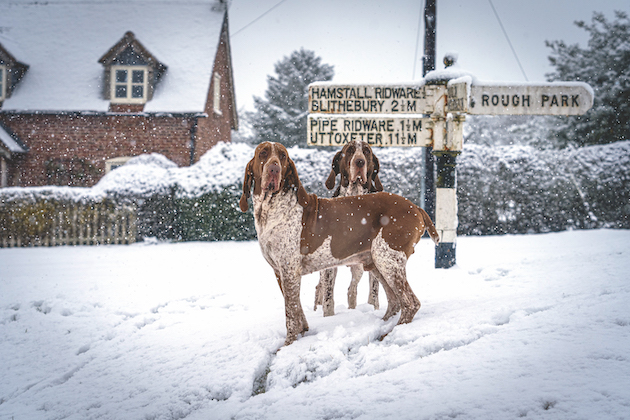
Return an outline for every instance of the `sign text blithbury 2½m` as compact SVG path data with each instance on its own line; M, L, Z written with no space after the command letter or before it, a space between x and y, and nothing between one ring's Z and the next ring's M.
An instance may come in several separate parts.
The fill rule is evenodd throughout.
M465 76L443 84L410 86L390 85L361 86L355 85L334 85L328 82L314 83L309 86L308 144L322 146L341 146L353 140L359 139L375 146L431 146L436 157L436 208L435 222L441 241L436 247L435 268L447 268L455 265L455 249L457 222L456 169L456 156L461 152L463 145L463 125L465 114L512 115L582 115L593 106L593 92L589 85L579 82L559 82L544 84L512 84L480 83L473 85L471 76Z

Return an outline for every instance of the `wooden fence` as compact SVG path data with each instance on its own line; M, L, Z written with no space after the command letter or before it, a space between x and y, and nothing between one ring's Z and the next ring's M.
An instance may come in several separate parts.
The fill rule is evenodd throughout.
M34 203L4 203L0 208L0 247L52 246L67 245L129 244L136 241L136 207L129 205L120 206L111 201L83 203L42 200Z

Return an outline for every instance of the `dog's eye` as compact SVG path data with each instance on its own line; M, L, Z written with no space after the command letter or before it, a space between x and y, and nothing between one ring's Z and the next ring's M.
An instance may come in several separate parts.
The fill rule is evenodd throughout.
M355 151L355 147L354 146L350 146L349 148L348 146L348 154L352 155Z
M266 149L264 149L259 153L259 157L262 159L266 159L268 155L268 153Z
M369 156L370 152L369 148L365 147L363 149L363 153L366 157Z
M284 152L280 152L279 155L280 160L283 161L286 159L286 154Z

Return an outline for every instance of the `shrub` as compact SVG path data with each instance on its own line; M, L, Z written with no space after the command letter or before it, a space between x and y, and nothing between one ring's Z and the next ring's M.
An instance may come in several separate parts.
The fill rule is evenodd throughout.
M470 144L465 146L457 165L458 235L473 235L539 233L571 229L598 228L630 228L630 140L607 145L577 148L539 150L529 146L508 146L492 147ZM0 231L17 230L29 243L42 236L51 220L64 211L64 202L107 203L109 207L135 207L137 211L137 239L149 237L179 241L251 240L256 238L252 212L242 213L237 205L241 194L242 170L253 152L252 147L240 145L222 145L207 158L208 165L200 168L162 168L153 172L141 166L127 168L127 176L121 171L117 176L121 181L104 183L107 189L66 187L8 188L0 190ZM383 148L374 150L381 162L380 178L386 190L405 196L419 205L422 174L422 151L416 148L408 149ZM292 148L289 152L297 167L303 184L308 191L325 197L332 195L324 186L335 151L329 150Z

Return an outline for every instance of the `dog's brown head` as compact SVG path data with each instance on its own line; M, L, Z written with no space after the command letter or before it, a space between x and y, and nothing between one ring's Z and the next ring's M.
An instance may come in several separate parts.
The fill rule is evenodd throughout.
M254 156L246 166L243 184L243 192L239 202L240 209L245 213L248 209L248 203L247 201L251 194L252 183L254 188L254 195L268 194L273 195L281 191L285 192L294 189L297 193L299 203L303 206L308 205L308 195L300 182L294 162L289 157L287 149L281 143L263 142L257 146Z
M326 186L329 190L334 188L336 183L336 176L340 173L340 186L347 187L352 183L359 183L368 192L373 192L382 191L383 187L378 176L380 168L379 161L368 144L358 139L347 144L337 153L333 159L331 172L325 183ZM335 194L336 197L339 193L339 187Z

